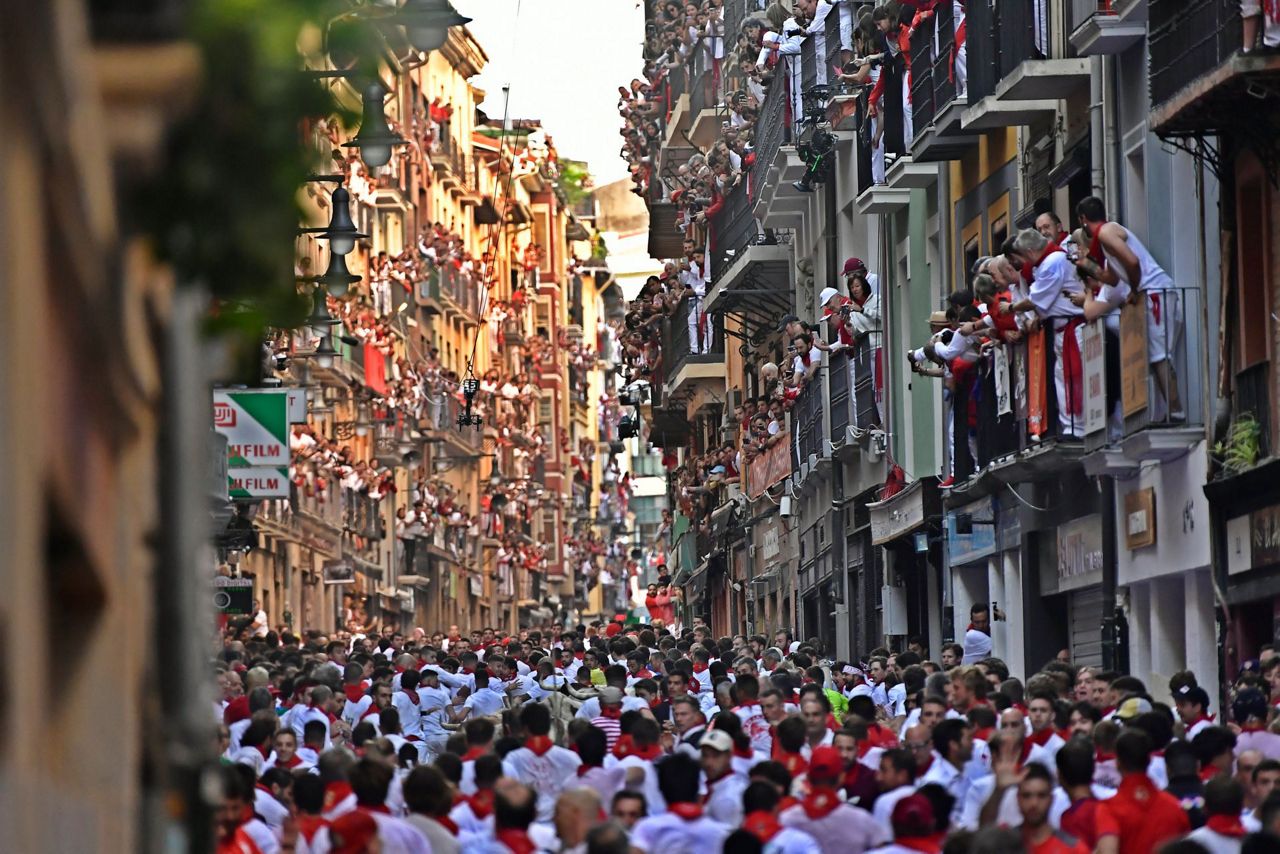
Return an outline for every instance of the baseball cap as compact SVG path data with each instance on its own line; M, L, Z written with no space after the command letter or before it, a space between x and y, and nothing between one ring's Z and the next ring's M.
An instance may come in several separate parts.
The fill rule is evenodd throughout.
M916 793L903 798L895 805L891 815L891 822L895 835L899 837L922 837L929 836L933 833L935 825L932 803L923 795Z
M971 266L969 272L971 277L977 275L983 265L992 259L992 256L979 256Z
M1113 720L1119 722L1126 722L1146 713L1153 711L1152 703L1144 698L1136 696L1131 696L1121 702L1113 714Z
M861 259L854 257L850 257L844 264L842 272L842 276L847 277L858 271L867 269L865 264Z
M1210 703L1209 697L1206 691L1202 687L1190 685L1183 685L1176 693L1174 697L1175 703L1189 702L1197 704L1207 709Z
M843 771L843 763L838 750L830 745L824 745L813 749L809 763L809 775L821 778L839 777ZM705 736L703 741L705 745Z
M715 474L720 474L726 472L725 466L721 465L717 465L710 468L710 473Z
M832 287L828 287L823 289L820 293L819 301L820 305L824 306L834 297L839 295L838 289Z
M621 690L618 687L608 686L599 690L598 698L601 705L616 705L621 704L623 697Z
M780 332L784 331L787 325L791 322L799 321L799 316L792 314L787 314L782 317L777 326L776 331Z
M709 748L718 752L730 752L733 748L733 742L732 738L728 733L721 730L710 730L705 732L700 741L700 748Z

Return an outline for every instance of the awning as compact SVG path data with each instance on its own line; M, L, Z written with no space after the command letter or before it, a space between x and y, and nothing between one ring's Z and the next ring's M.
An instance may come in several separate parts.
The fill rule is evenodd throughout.
M793 264L791 246L773 243L746 246L735 255L706 296L707 311L741 320L747 340L759 341L775 330L779 318L793 311L794 302L791 274Z
M651 205L649 212L649 229L648 250L650 257L658 259L681 257L683 251L683 233L676 228L679 216L679 211L676 204L659 202Z
M480 204L475 207L473 213L473 220L476 225L495 225L501 223L501 216L495 206L490 196L484 196Z

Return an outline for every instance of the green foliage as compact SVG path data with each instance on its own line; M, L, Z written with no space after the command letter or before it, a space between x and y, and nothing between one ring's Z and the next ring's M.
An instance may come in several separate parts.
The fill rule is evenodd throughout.
M298 295L294 275L296 229L300 221L297 193L311 167L300 129L304 120L337 114L338 108L327 86L300 73L299 36L308 21L322 27L326 4L318 0L199 0L190 20L190 37L202 53L202 85L187 116L170 129L162 166L133 201L138 221L153 242L157 256L174 266L179 282L204 286L216 301L209 332L235 335L245 347L255 346L265 327L293 327L303 323L311 301Z
M569 206L575 208L591 194L591 183L590 176L585 163L579 161L559 160L560 174L556 186L562 191Z
M1227 438L1214 444L1212 455L1221 466L1222 476L1231 476L1239 474L1257 464L1261 454L1261 426L1251 413L1241 413L1232 424Z

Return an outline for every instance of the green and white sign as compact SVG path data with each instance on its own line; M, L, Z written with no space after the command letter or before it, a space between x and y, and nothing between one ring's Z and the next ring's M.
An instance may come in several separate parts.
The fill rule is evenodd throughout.
M254 466L287 466L290 461L289 437L290 431L289 395L287 390L232 391L222 390L214 392L214 428L228 440L228 463L232 468Z
M230 467L228 471L229 497L233 499L259 499L289 497L290 491L288 467Z

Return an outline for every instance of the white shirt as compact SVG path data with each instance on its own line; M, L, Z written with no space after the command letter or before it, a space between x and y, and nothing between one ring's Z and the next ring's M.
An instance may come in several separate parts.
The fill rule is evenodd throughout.
M891 819L894 808L899 801L915 792L915 788L911 785L905 785L879 795L873 805L873 815L877 822L887 828L892 827Z
M873 847L887 842L892 838L888 828L879 824L867 810L845 803L839 805L830 813L820 818L811 819L801 805L790 807L781 813L779 820L784 827L796 828L810 835L817 843L823 854L859 854Z
M918 781L920 786L935 783L942 786L954 799L951 815L953 824L959 820L970 782L965 774L935 752L934 759L928 770Z
M464 707L471 710L469 718L482 717L497 714L505 708L505 696L502 692L487 687L477 690L466 698L463 703Z
M765 843L763 849L766 854L819 854L822 850L815 839L809 834L797 828L789 827L784 827Z
M739 706L732 709L741 721L744 733L750 738L753 751L762 753L767 757L771 755L773 739L769 725L763 714L759 703L748 706Z
M658 784L656 768L653 762L634 755L628 755L619 760L613 770L619 771L618 789L624 788L637 789L645 796L648 815L657 815L666 811L666 804ZM627 782L627 778L633 776L631 769L639 769L643 774L642 782L638 787ZM607 802L602 799L602 804Z
M584 701L582 705L575 714L575 717L593 720L600 716L600 705L598 697L593 696ZM623 712L644 710L648 708L647 702L641 698L624 694L622 701L621 708Z
M420 686L417 690L419 701L419 712L421 723L421 733L423 738L429 740L443 737L447 738L450 733L444 728L445 716L444 708L449 702L451 698L448 692L442 688L433 688Z
M532 787L537 794L537 820L546 822L552 819L556 800L564 789L577 780L577 771L582 763L577 753L564 747L552 746L546 753L539 755L527 747L522 747L508 753L504 759L504 765L510 765L516 779Z
M733 829L705 815L694 819L685 819L671 813L664 814L641 819L633 828L630 839L630 845L646 854L657 851L661 854L712 854L721 850L725 839Z
M736 829L741 823L744 815L743 794L748 782L745 777L731 772L713 784L703 781L708 793L704 807L705 815Z
M906 689L905 683L899 683L888 690L886 708L890 716L896 717L905 715Z
M290 813L288 808L278 800L270 793L261 788L254 787L254 812L262 818L273 831L279 832Z
M1188 834L1183 838L1199 843L1211 854L1239 854L1242 847L1242 838L1226 836L1215 831L1206 826L1195 830Z
M1064 318L1080 316L1083 311L1069 300L1068 294L1082 292L1082 286L1073 267L1064 252L1053 252L1033 268L1034 280L1030 288L1029 297L1038 315L1042 318Z

